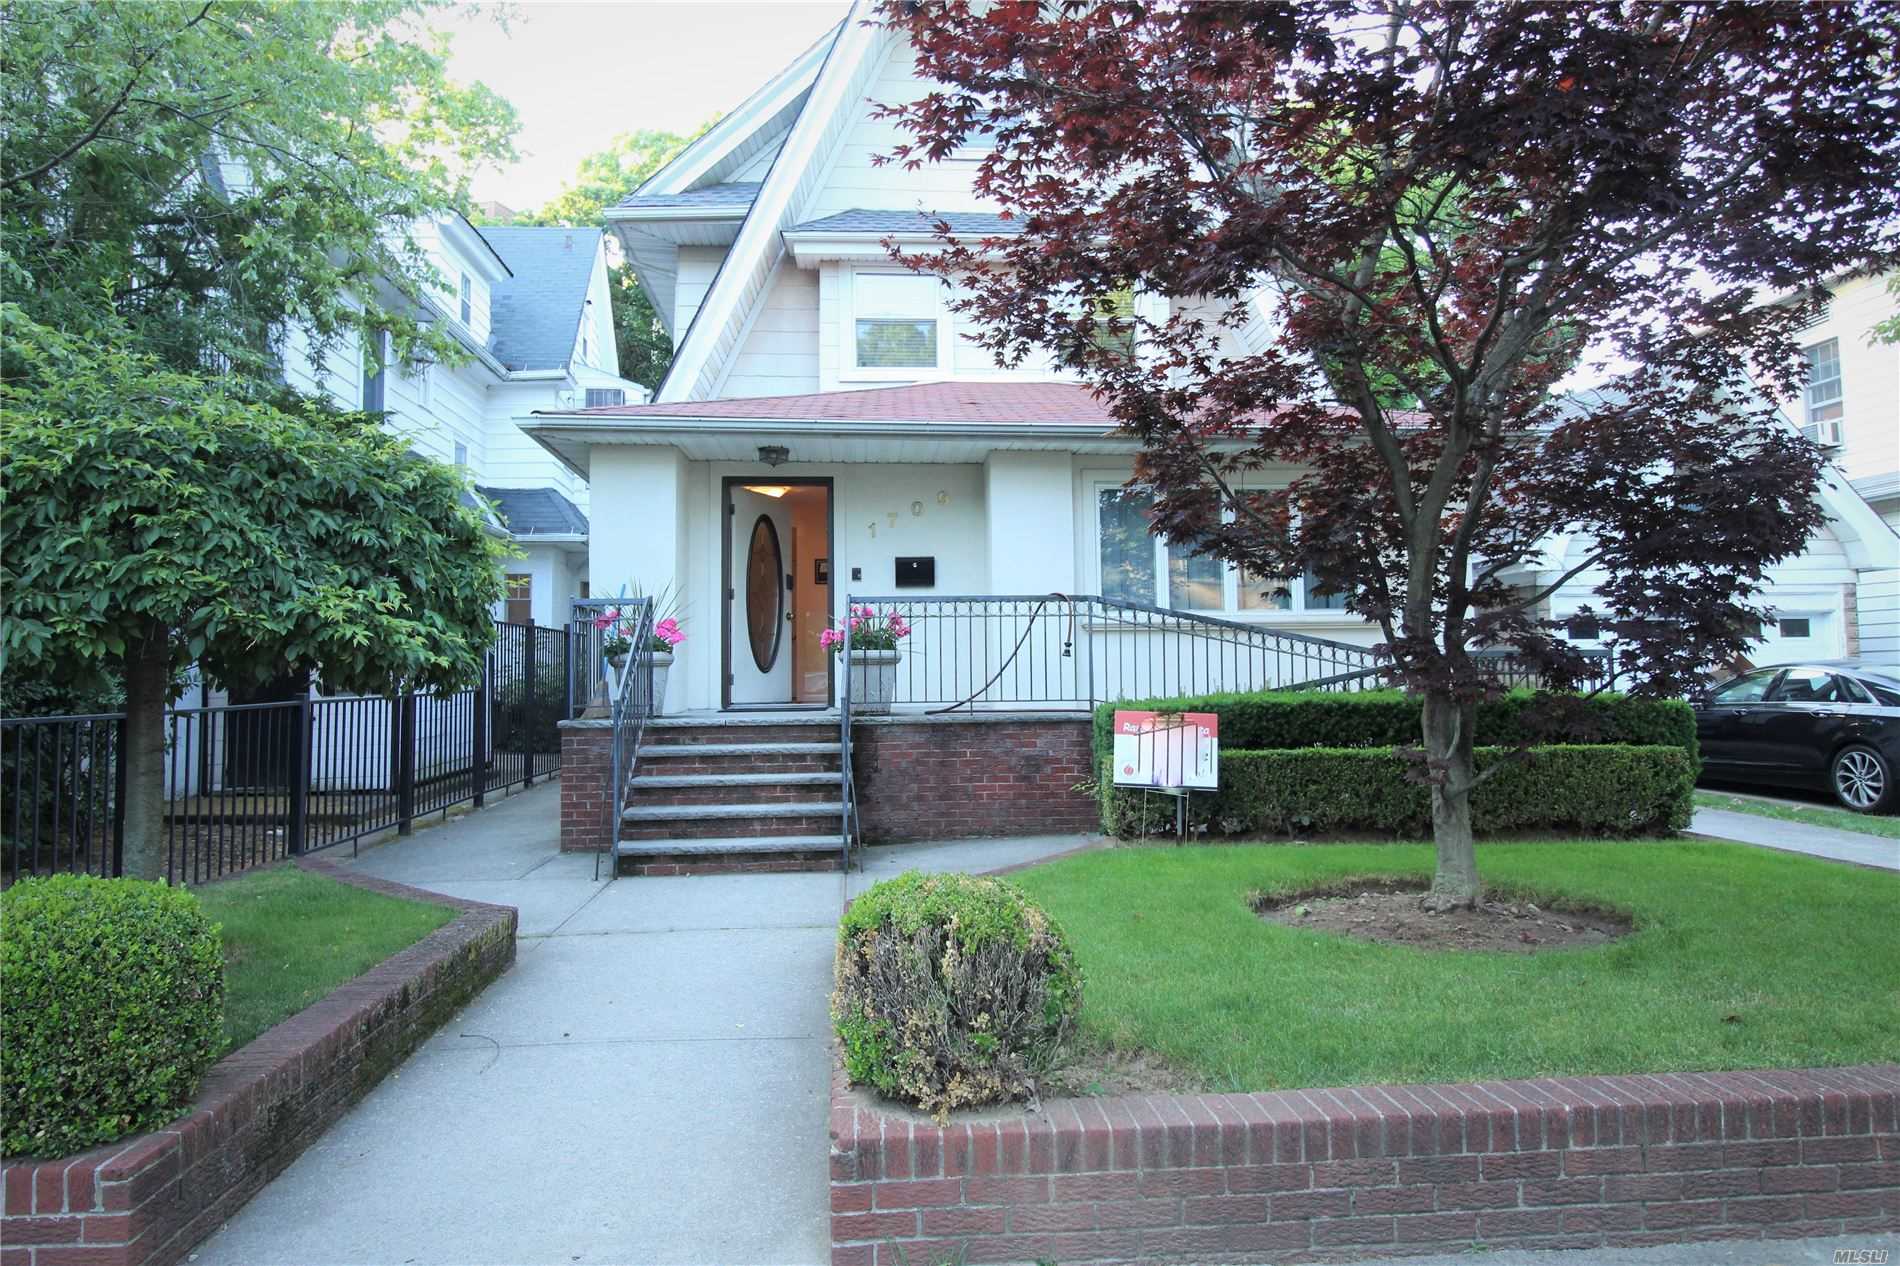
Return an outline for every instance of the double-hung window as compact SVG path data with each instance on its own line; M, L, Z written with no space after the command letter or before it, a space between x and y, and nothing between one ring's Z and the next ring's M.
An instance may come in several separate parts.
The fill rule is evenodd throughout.
M942 367L946 341L941 281L934 277L908 273L860 272L851 275L852 339L851 368L876 374L908 370L936 370Z
M1196 555L1188 545L1178 545L1150 532L1151 495L1144 490L1104 482L1094 485L1100 593L1106 598L1176 610L1233 614L1343 612L1345 594L1323 590L1315 576L1255 576L1209 555Z
M1839 339L1830 339L1804 349L1803 354L1809 372L1805 392L1805 417L1802 432L1810 439L1825 445L1838 445L1841 441L1841 421L1844 409Z
M386 408L386 373L390 342L388 332L383 330L375 330L363 341L361 407L363 412L384 412Z

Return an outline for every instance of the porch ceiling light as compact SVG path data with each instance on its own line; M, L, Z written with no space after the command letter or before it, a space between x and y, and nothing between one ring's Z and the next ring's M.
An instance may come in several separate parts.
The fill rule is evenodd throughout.
M782 445L761 445L758 449L759 461L771 467L776 467L786 462L789 458L789 448Z
M790 487L783 485L743 485L746 491L776 499L784 496L790 491Z

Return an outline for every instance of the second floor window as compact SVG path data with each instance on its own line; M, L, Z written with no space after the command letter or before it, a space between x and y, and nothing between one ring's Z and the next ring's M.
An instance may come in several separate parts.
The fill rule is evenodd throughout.
M386 410L385 395L386 367L388 356L389 337L387 331L377 330L363 344L362 369L362 411L367 412L382 412Z
M459 316L462 323L466 326L472 326L473 296L472 279L466 274L462 274L460 278L459 301Z
M936 369L940 364L941 320L940 283L933 277L905 274L859 273L852 280L852 302L854 321L855 367L863 369Z
M621 388L587 388L585 392L585 407L590 408L625 405L625 391Z
M1823 444L1839 444L1841 440L1841 421L1843 414L1842 378L1838 339L1830 339L1804 349L1803 353L1808 369L1808 380L1805 392L1805 414L1803 432L1810 439Z

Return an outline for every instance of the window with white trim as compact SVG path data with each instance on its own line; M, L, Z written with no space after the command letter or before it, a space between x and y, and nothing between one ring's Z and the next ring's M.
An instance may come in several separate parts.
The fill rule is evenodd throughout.
M459 317L463 325L472 327L473 299L472 278L464 272L459 278Z
M380 329L372 332L362 345L361 409L365 412L386 412L386 370L390 346L388 332Z
M1106 598L1179 610L1249 615L1343 611L1346 595L1323 590L1314 574L1297 577L1256 577L1215 557L1194 554L1190 547L1176 545L1150 531L1151 494L1116 483L1101 482L1094 485L1099 592Z
M1839 444L1841 440L1841 421L1844 409L1841 368L1838 339L1830 339L1803 349L1803 355L1809 372L1805 392L1805 421L1801 431L1810 439L1820 444Z
M937 278L910 273L858 272L851 274L851 299L853 322L852 364L855 369L874 371L940 368L946 344L941 282Z
M589 408L625 405L625 390L621 388L591 388L585 388L585 407Z

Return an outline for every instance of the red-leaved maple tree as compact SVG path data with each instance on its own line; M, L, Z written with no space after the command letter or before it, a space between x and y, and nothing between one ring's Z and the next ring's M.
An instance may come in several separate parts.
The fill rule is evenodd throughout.
M903 29L937 91L883 109L909 135L887 161L919 165L980 145L975 187L1007 212L1012 232L961 240L940 222L941 247L906 262L950 277L1000 363L1047 355L1084 375L1143 447L1135 479L1154 493L1154 530L1262 576L1311 574L1382 630L1395 678L1420 697L1438 865L1427 908L1469 906L1479 893L1470 818L1475 703L1494 688L1472 650L1508 648L1559 686L1585 681L1586 665L1545 613L1558 586L1582 577L1627 688L1673 694L1749 649L1767 565L1799 553L1824 519L1815 495L1823 460L1763 396L1800 389L1799 329L1823 308L1828 279L1900 259L1896 11L1881 4L1045 3L885 0L878 19ZM1581 395L1553 389L1599 351L1610 375ZM1538 556L1560 537L1573 542L1557 575ZM1128 291L1194 303L1108 304Z

